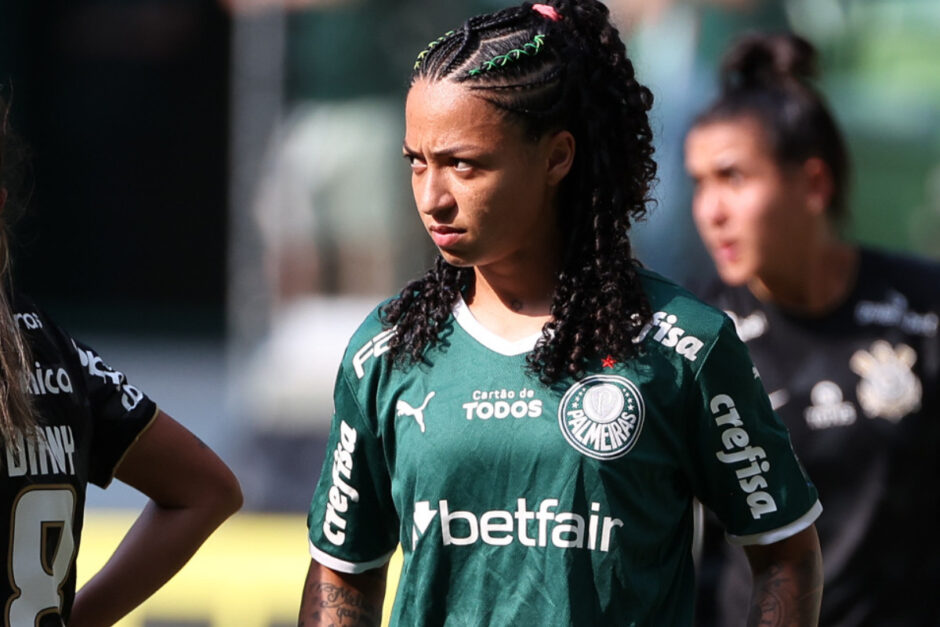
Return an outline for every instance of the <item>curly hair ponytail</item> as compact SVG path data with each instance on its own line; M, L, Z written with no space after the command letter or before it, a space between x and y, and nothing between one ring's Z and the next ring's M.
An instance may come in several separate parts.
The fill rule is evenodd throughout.
M652 102L651 92L636 80L634 68L605 5L595 0L557 0L533 9L531 3L468 19L461 27L431 42L416 60L412 80L449 81L459 83L501 110L533 140L558 130L568 130L574 137L578 150L571 170L561 185L559 222L564 239L561 264L551 309L552 320L544 326L541 340L528 358L529 368L547 383L582 374L589 360L609 354L625 359L636 352L634 340L651 315L649 303L642 289L628 234L632 221L644 217L656 171L648 115ZM474 271L450 266L441 257L426 275L410 284L382 309L384 322L399 329L390 343L390 358L401 361L419 360L425 349L439 341L438 333L460 294L470 288Z

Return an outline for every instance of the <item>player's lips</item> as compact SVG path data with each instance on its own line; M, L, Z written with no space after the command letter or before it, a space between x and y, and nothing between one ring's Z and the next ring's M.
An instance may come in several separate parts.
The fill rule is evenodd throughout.
M731 262L737 259L738 255L738 246L736 242L732 240L720 240L712 246L713 255L718 262Z
M431 237L436 246L440 248L445 248L456 243L465 232L464 230L453 227L440 225L432 225L429 229Z

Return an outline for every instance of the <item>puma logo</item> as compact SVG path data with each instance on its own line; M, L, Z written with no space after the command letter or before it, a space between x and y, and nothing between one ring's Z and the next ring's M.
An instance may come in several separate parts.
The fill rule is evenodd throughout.
M398 400L396 404L396 413L398 416L407 415L414 417L422 433L424 433L426 429L424 421L424 411L428 404L431 398L435 397L435 392L433 391L428 394L423 403L420 407L416 408L413 407L403 400Z

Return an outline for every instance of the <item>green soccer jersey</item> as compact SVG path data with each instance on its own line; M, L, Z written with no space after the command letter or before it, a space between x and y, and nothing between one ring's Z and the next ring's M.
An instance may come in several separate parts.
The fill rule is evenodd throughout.
M399 542L405 555L391 623L410 625L691 625L693 600L692 499L697 496L723 520L730 540L742 544L771 543L808 527L821 511L815 492L793 454L786 431L773 412L747 351L726 317L655 274L641 273L655 315L641 336L639 356L623 361L601 355L586 376L547 387L525 371L525 357L539 338L510 343L484 329L461 301L423 364L394 368L384 356L392 330L383 329L375 311L353 336L336 380L334 420L326 460L308 517L311 553L315 560L337 571L356 573L383 565Z

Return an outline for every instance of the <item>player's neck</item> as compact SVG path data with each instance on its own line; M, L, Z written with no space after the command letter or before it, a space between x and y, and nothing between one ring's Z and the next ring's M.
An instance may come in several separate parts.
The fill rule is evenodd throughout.
M856 247L837 240L832 240L778 274L754 279L747 285L759 300L772 302L786 309L810 316L824 315L840 306L850 294L855 285L858 263L858 251Z
M513 341L527 337L539 332L545 323L551 319L551 308L556 281L555 270L545 269L536 273L529 273L525 282L513 276L477 268L475 274L475 282L473 290L467 295L467 304L476 319L486 328L506 340Z

